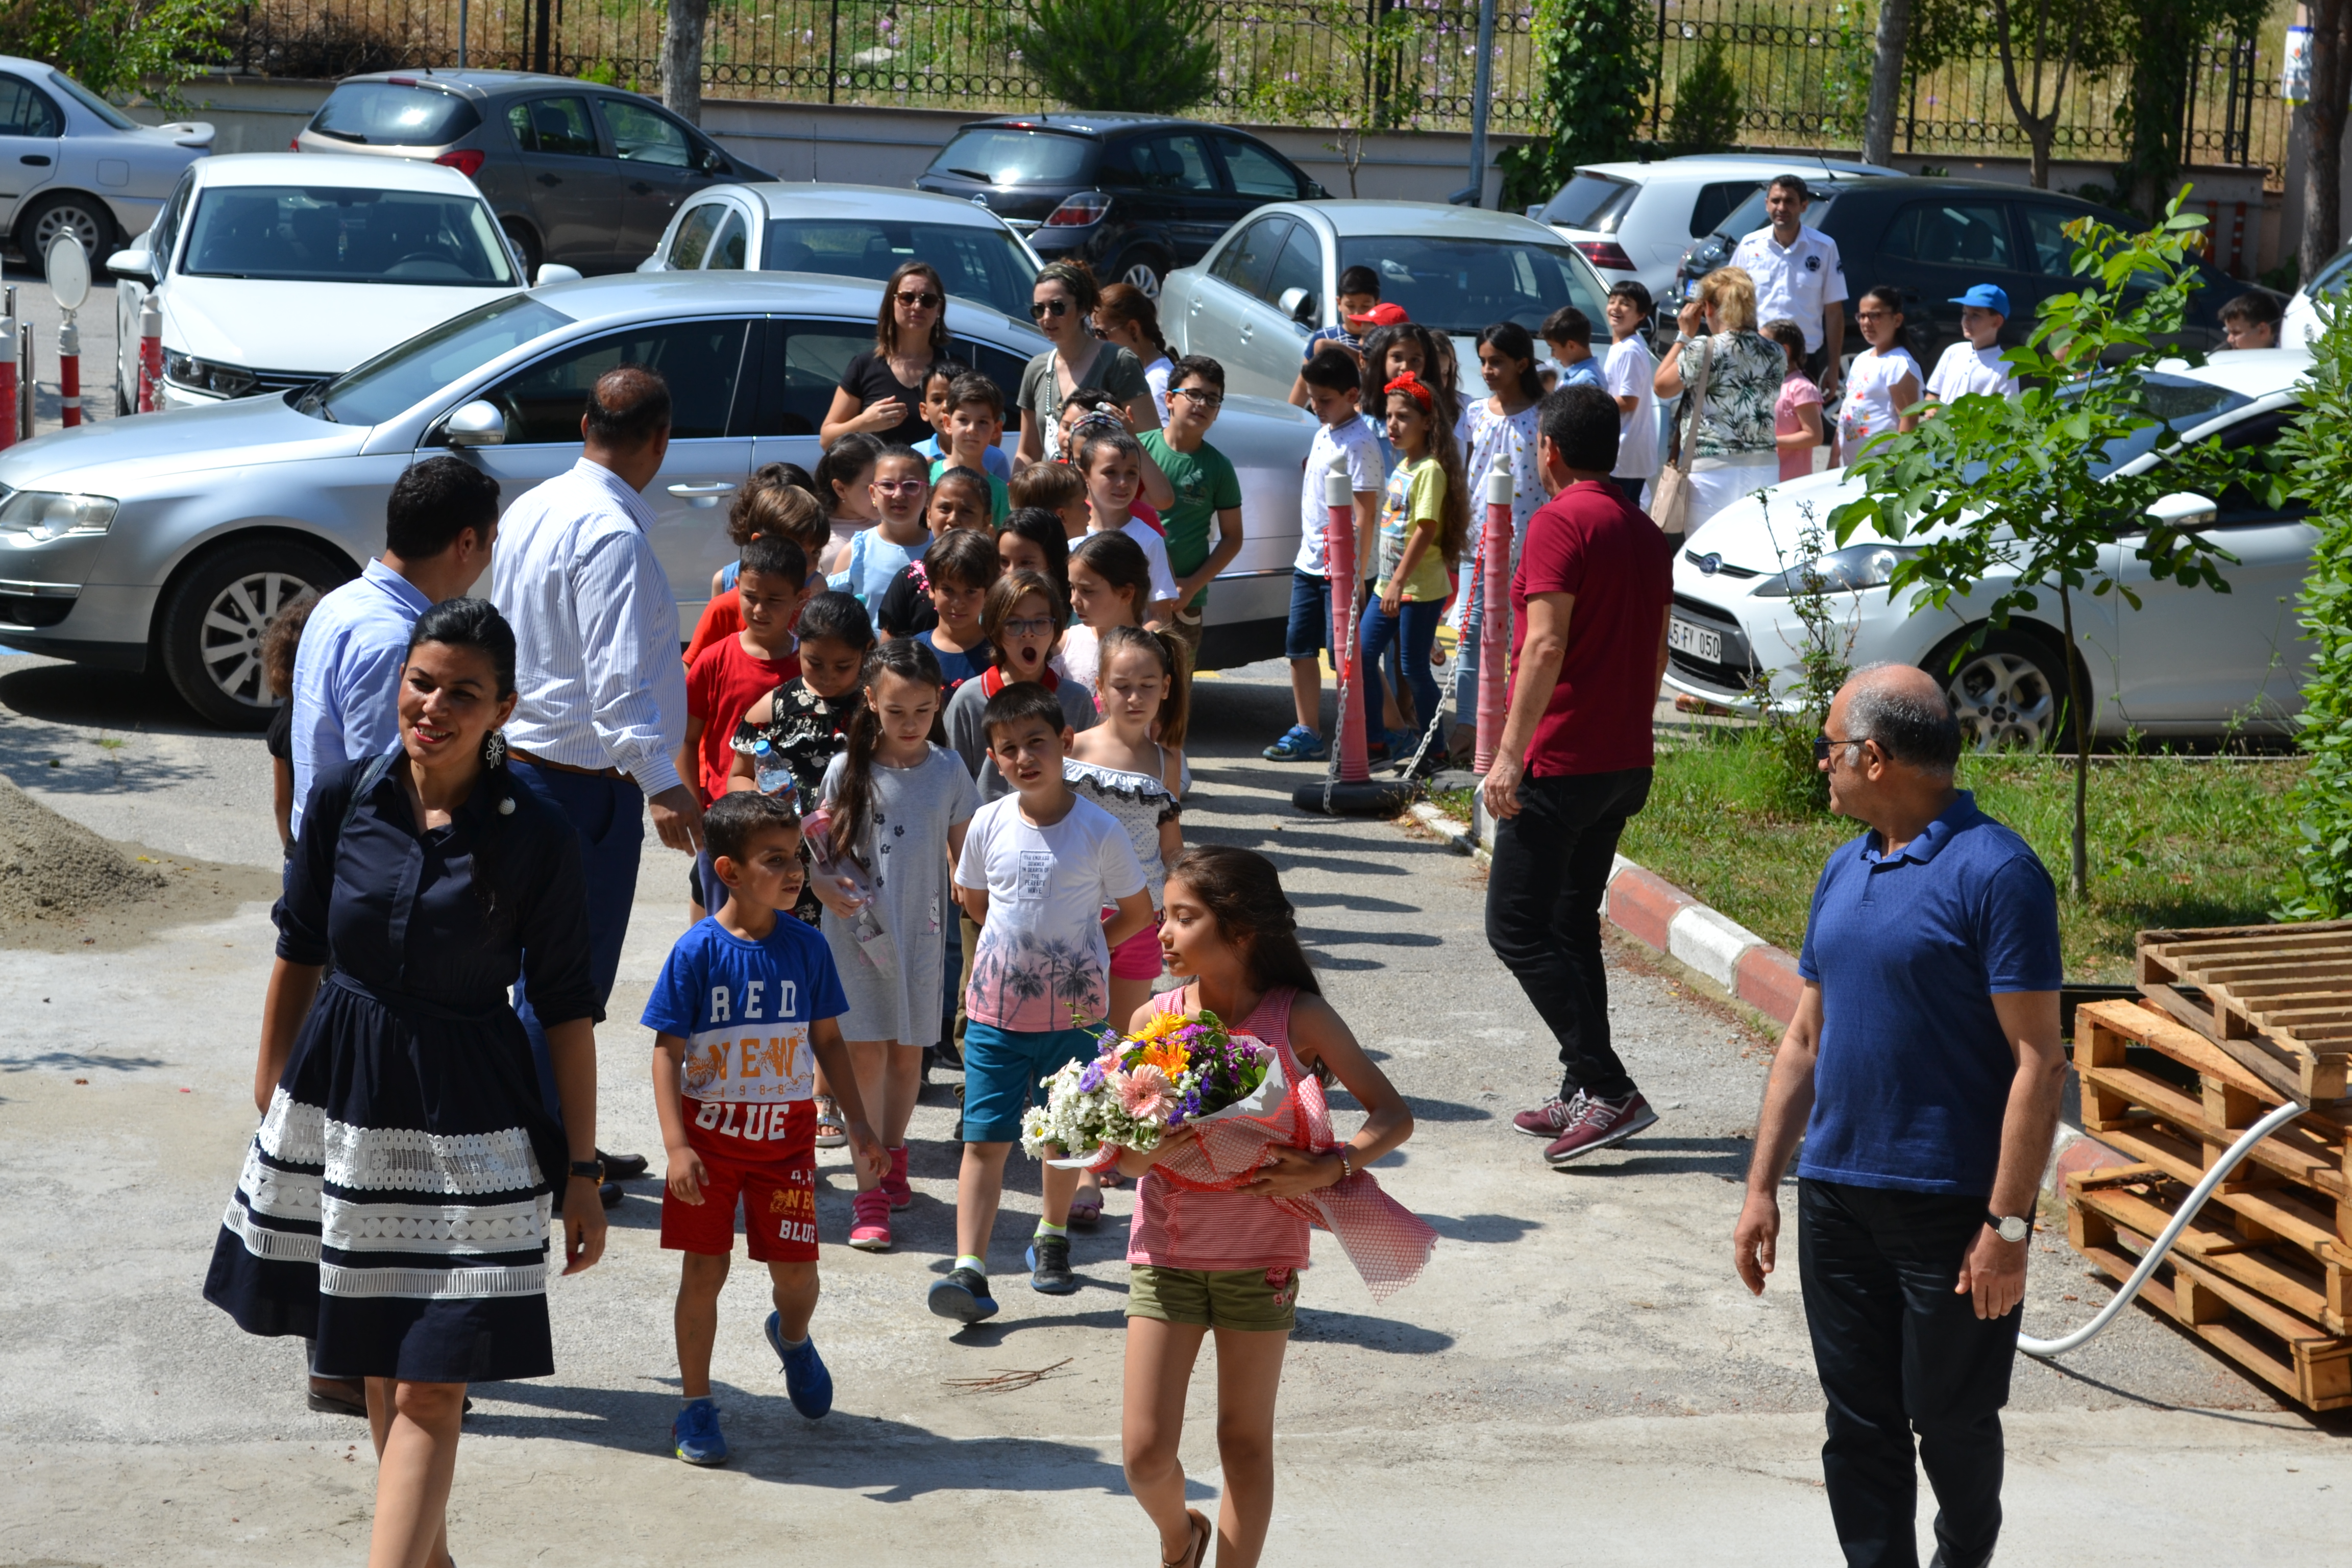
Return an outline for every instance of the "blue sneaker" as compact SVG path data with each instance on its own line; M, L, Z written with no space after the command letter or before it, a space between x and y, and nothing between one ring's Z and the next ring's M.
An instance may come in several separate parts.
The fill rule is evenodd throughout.
M834 1385L828 1371L814 1345L813 1339L804 1340L797 1349L786 1349L780 1335L780 1314L772 1311L765 1322L765 1336L780 1356L787 1384L788 1396L794 1408L806 1418L815 1421L828 1414L833 1405Z
M1328 758L1328 746L1322 738L1304 726L1296 724L1276 742L1263 750L1262 754L1267 760L1289 762L1322 761Z
M715 1467L724 1464L729 1455L728 1444L720 1427L719 1408L707 1397L688 1403L673 1423L672 1438L676 1456L686 1462L701 1467Z
M929 1309L934 1313L970 1324L994 1316L999 1309L990 1293L987 1277L968 1267L958 1267L934 1283L929 1291Z

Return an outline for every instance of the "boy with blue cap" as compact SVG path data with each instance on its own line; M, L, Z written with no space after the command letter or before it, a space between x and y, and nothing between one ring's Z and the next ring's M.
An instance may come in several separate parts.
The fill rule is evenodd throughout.
M1998 344L1998 336L2010 310L2010 300L2001 287L1979 283L1950 302L1961 305L1964 340L1947 348L1927 382L1926 401L1932 405L1947 403L1974 393L2011 397L2020 390Z

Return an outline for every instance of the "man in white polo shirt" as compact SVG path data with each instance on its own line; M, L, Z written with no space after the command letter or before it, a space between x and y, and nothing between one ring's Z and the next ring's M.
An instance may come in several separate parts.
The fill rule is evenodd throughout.
M1840 384L1847 287L1836 242L1802 222L1810 194L1803 178L1786 173L1773 179L1767 190L1767 208L1771 224L1741 238L1728 264L1747 270L1755 283L1759 321L1787 317L1803 329L1809 371L1827 399Z

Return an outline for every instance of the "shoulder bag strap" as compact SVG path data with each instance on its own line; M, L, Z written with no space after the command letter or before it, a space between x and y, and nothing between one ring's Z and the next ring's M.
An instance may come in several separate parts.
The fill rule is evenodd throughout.
M1707 355L1703 359L1696 382L1688 384L1685 401L1684 418L1677 421L1678 440L1675 466L1687 474L1694 459L1696 430L1717 348L1709 337Z

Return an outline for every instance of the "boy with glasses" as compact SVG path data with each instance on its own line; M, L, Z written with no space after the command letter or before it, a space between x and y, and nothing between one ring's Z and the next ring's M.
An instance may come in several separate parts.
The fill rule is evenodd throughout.
M1149 459L1165 475L1175 497L1161 517L1171 569L1177 574L1177 608L1169 627L1197 666L1208 584L1238 555L1244 542L1240 486L1233 464L1204 438L1219 415L1225 391L1223 366L1211 357L1189 355L1177 360L1171 370L1168 421L1162 429L1141 432L1139 439ZM1212 549L1209 531L1213 520L1218 542Z

